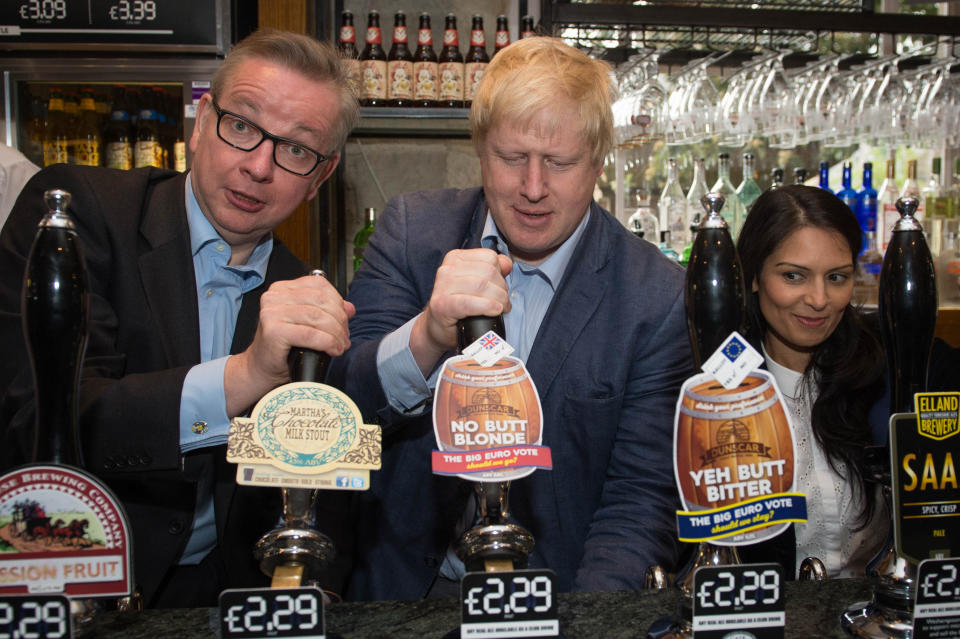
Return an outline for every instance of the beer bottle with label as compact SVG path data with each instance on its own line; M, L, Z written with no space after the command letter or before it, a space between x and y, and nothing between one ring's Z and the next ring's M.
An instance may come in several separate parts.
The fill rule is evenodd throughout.
M380 26L379 11L371 10L368 14L368 23L366 35L366 45L360 56L361 89L360 102L362 106L385 106L387 98L387 57L382 45L382 36Z
M348 10L343 10L341 17L341 25L339 37L338 48L348 72L350 83L355 95L360 96L360 77L359 54L356 44L356 35L355 31L353 13Z
M96 112L96 107L94 99L94 93L92 89L84 89L81 94L75 144L75 164L90 166L100 166L101 145L102 141L99 123L99 117Z
M463 58L459 50L459 44L456 17L453 13L449 13L445 16L444 45L438 60L440 81L439 90L439 103L441 107L462 108L464 96L464 67Z
M497 26L496 30L493 57L503 49L510 44L510 38L507 15L497 15Z
M470 42L470 49L465 60L464 105L469 107L488 63L490 59L485 48L485 39L483 23L483 17L475 14L472 19Z
M104 132L105 166L111 168L127 170L133 168L133 137L132 120L127 100L127 94L123 87L115 87L115 96L109 120Z
M79 99L78 94L74 91L66 91L64 94L64 109L66 116L68 139L68 161L71 165L76 163L77 129L79 122Z
M388 56L387 70L388 82L388 105L395 107L405 107L412 106L414 77L413 70L413 56L408 46L408 39L405 12L397 11L394 17L394 22L392 46Z
M524 39L535 36L533 16L527 15L521 19L521 26L520 39Z
M162 158L162 150L159 154L157 150L160 145L159 128L156 113L149 102L144 102L140 108L137 122L134 151L134 168L153 166L162 169L162 164L158 163L158 157ZM151 92L145 92L144 99L149 99Z
M57 88L50 88L46 119L44 123L43 152L43 167L58 163L68 163L69 136L62 89Z
M431 20L429 13L423 12L419 16L418 46L414 55L414 105L418 107L435 107L438 99L438 78L439 74L438 59L433 47Z

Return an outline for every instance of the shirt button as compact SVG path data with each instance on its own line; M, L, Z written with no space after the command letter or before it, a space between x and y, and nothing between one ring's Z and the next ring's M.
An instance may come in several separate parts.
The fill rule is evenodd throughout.
M216 245L216 250L220 252L223 252L225 249L226 248L224 243L221 242Z
M213 296L214 294L214 293L213 289L209 289L206 291L206 295L208 298Z
M195 421L192 426L191 429L194 434L201 435L208 431L208 424L204 421Z
M180 520L174 519L169 521L168 528L168 532L173 535L177 535L181 533L184 528L184 523Z

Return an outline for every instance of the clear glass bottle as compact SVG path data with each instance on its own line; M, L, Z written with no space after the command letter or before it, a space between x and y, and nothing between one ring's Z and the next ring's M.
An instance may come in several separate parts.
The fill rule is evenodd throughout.
M930 246L931 252L938 255L942 249L944 226L949 208L949 201L941 184L941 158L935 157L932 161L932 167L930 176L921 190L921 198L924 204L926 215L931 227L930 238Z
M700 200L708 191L704 166L705 158L696 158L694 161L694 171L692 181L686 195L686 217L687 227L690 228L695 225L699 226L701 215L704 210ZM692 234L690 241L692 244Z
M854 280L854 304L866 306L876 306L878 302L878 289L880 273L883 262L883 258L876 245L876 233L865 234L867 245L858 257Z
M726 221L732 238L736 239L745 217L745 210L730 179L730 165L729 154L721 153L718 157L718 178L710 191L719 193L724 197L725 205L720 213Z
M783 175L784 177L783 168L777 167L771 170L771 184L769 189L775 189L783 186Z
M940 306L960 306L960 246L958 246L957 229L957 221L949 221L946 226L941 253L936 261L936 276L938 292L938 302Z
M669 259L676 262L680 262L680 255L672 246L673 242L671 236L671 232L668 230L664 230L660 232L660 241L658 247L662 253Z
M895 181L895 160L891 158L886 161L886 175L878 192L878 250L884 254L891 238L893 228L900 216L896 208L896 201L899 197L899 189Z
M364 226L355 234L353 242L354 251L353 260L353 264L354 270L357 270L363 262L363 253L369 242L369 238L373 233L375 229L376 215L376 208L365 208L364 214L365 218Z
M631 193L631 202L635 209L633 213L629 218L627 224L628 229L636 235L656 245L658 244L660 231L658 217L653 211L649 204L649 198L645 197L646 193L642 188L632 188Z
M686 200L679 180L677 162L675 158L668 158L667 180L661 193L658 205L660 215L659 219L661 232L668 231L672 250L677 253L682 250L687 242L687 227Z
M913 196L919 199L919 205L914 216L917 220L922 222L925 218L925 207L917 177L918 162L914 159L908 161L907 177L900 189L901 197Z
M751 207L762 192L759 186L754 179L755 167L755 156L751 153L745 153L743 156L743 175L741 183L737 187L736 192L743 206L745 213L748 214Z

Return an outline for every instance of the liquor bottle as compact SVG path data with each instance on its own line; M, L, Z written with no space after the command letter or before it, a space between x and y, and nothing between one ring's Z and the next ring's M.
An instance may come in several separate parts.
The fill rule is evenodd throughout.
M958 237L956 223L950 223L945 233L941 252L936 262L936 275L939 306L960 306L960 246L958 246Z
M444 45L438 59L440 80L439 91L439 104L443 107L460 108L464 107L464 68L463 57L460 53L456 20L456 16L449 12L445 17Z
M654 244L658 243L660 230L658 216L654 214L649 205L649 198L645 196L647 191L636 187L631 190L631 199L634 205L634 212L628 217L627 227L633 234Z
M365 218L364 226L355 234L353 241L354 252L353 257L353 264L354 270L358 269L362 263L363 259L363 253L369 242L370 237L374 231L376 219L376 208L365 208L364 212Z
M414 89L414 105L420 107L436 107L439 96L439 69L437 56L433 47L431 20L429 13L423 12L419 16L418 46L414 55L413 71L415 80Z
M27 349L31 361L36 399L36 427L33 460L82 466L78 424L78 385L87 336L89 295L83 254L72 217L67 212L71 194L61 190L51 190L43 195L49 211L40 223L26 262L22 320Z
M832 192L829 186L829 162L821 161L819 164L819 188L832 193Z
M382 37L378 10L371 10L368 14L368 24L366 34L366 45L359 59L361 78L360 104L364 106L385 106L387 98L387 56L382 47Z
M858 194L852 187L852 166L850 161L844 161L842 169L842 185L841 189L837 191L836 195L849 207L852 212L856 213L858 208Z
M794 184L800 185L804 184L807 178L808 173L806 169L801 167L794 168Z
M659 210L659 226L661 230L661 235L666 231L670 240L670 248L676 253L682 251L687 241L687 223L686 200L678 176L677 162L675 158L669 158L666 182L660 195L658 206Z
M75 140L75 161L77 165L94 166L100 166L102 145L101 130L94 100L94 93L92 89L84 89L81 94L81 99L79 107L78 123Z
M696 236L699 229L699 225L702 217L701 214L696 214L694 220L689 226L691 239L689 243L684 247L679 260L680 265L686 268L688 266L693 247L696 240Z
M775 167L775 168L771 170L771 184L769 189L775 189L783 186L783 178L784 176L783 169L779 167Z
M535 36L536 34L534 26L533 16L527 15L522 17L521 22L521 26L520 39L524 39Z
M338 41L338 49L348 73L349 81L355 95L359 97L361 88L359 54L356 44L356 35L353 12L345 9L341 15L341 24Z
M160 144L159 126L157 114L151 103L144 103L140 109L137 121L134 149L134 167L138 168L150 166L162 168L162 148Z
M900 197L916 197L920 203L914 214L914 218L922 222L925 218L926 212L917 177L918 160L914 159L908 161L907 176L900 190Z
M762 191L754 179L755 165L755 156L751 153L745 153L743 156L743 174L741 184L736 188L736 193L742 204L746 215Z
M745 315L745 293L742 270L734 242L721 212L725 199L713 191L703 197L705 214L698 230L686 272L685 299L688 329L695 365L699 368L716 350L734 329L742 332ZM733 200L739 202L734 194Z
M949 208L949 200L945 197L944 190L941 185L940 174L942 165L940 157L934 157L932 163L932 168L930 176L921 191L921 198L924 204L926 219L923 223L930 226L929 239L931 251L935 257L940 254L943 238L944 226Z
M464 101L464 105L469 107L475 94L490 59L485 48L485 37L483 23L483 16L474 14L472 20L470 43L470 48L465 58Z
M507 15L497 15L497 25L495 34L494 51L491 57L493 57L503 49L510 44L510 38Z
M899 190L895 181L895 160L891 158L886 161L886 176L878 192L878 230L877 237L879 241L878 251L885 254L890 241L893 228L900 217L896 207L896 202L899 197Z
M105 165L110 168L127 170L134 167L133 155L134 139L132 124L125 91L121 88L114 101L109 122L104 131Z
M412 106L413 102L414 75L413 56L408 46L408 38L404 11L396 11L394 18L392 45L388 57L387 67L388 87L388 105L395 107L407 107Z
M718 179L711 189L711 192L718 193L725 201L722 211L722 217L726 220L731 237L736 238L745 217L745 210L730 179L730 162L728 153L721 153L718 157Z
M680 258L680 254L673 248L673 242L671 237L671 233L668 229L660 232L660 239L658 247L662 254L674 262L679 262Z
M883 257L876 247L876 231L868 233L864 233L865 247L858 256L854 278L854 303L865 306L875 306L878 302L878 290L879 278L883 261Z
M102 90L98 90L94 92L95 110L98 117L99 130L103 130L109 120L110 112L110 105L106 91Z
M181 115L183 111L182 96L177 94L173 91L167 91L167 118L169 135L171 140L171 169L182 173L187 171L186 154L186 145L184 137Z
M69 133L64 106L63 91L58 88L50 88L46 119L44 125L43 150L43 166L49 166L53 164L68 162Z
M708 191L704 166L705 158L696 158L694 161L694 171L691 184L685 196L686 202L686 220L687 228L698 227L702 216L703 210L700 200ZM689 235L691 243L693 240L693 234Z
M869 237L873 237L875 250L879 251L879 246L876 238L878 203L877 191L872 187L872 163L866 162L863 166L862 188L857 194L855 211L864 236L863 243L863 250L866 250L869 241Z
M887 359L891 400L890 412L910 412L914 409L914 393L926 391L926 381L930 355L938 314L937 291L935 280L935 267L924 238L922 225L912 216L919 203L916 197L903 197L895 203L901 217L895 222L881 272L879 291L879 310L882 340Z

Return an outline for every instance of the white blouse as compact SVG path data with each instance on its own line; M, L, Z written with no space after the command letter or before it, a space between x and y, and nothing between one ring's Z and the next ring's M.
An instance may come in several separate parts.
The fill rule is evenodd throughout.
M868 525L861 530L853 533L861 507L861 501L843 475L844 467L843 463L837 463L839 474L835 472L812 431L811 412L818 393L813 384L803 384L803 374L784 367L773 360L764 349L764 355L768 371L774 376L783 395L793 428L796 451L796 472L795 491L807 494L807 523L795 523L797 569L805 556L818 557L824 564L829 577L864 577L866 565L880 549L888 534L889 516L878 486L875 498L879 505Z

